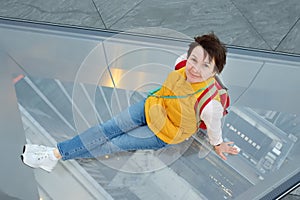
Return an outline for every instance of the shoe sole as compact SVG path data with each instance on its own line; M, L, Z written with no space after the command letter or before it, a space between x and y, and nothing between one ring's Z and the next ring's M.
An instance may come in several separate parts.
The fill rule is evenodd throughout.
M40 168L50 173L53 169L54 168L49 168L45 166L39 166L39 167L31 165L24 160L24 156L22 155L20 156L23 163L28 166L34 169Z
M25 162L27 161L24 161L24 156L21 155L21 159L24 164L34 169L40 168L50 173L52 170L52 168L50 168L43 166L38 167L31 165Z
M29 144L25 144L23 147L23 154L27 153L26 151L27 149L27 145Z
M27 152L27 146L29 146L31 145L30 144L27 144L23 145L23 154L26 154ZM55 149L53 148L43 146L45 147L45 148L50 150L51 149ZM29 151L28 153L32 153L30 151L30 147L29 148L28 152ZM42 146L41 144L40 146Z

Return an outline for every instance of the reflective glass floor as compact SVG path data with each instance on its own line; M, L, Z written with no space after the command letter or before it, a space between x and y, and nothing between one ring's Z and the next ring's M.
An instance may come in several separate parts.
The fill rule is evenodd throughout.
M41 199L69 199L75 197L82 199L226 199L249 199L274 198L284 192L276 189L287 184L289 188L295 185L299 179L299 166L300 109L297 105L300 100L299 87L300 58L296 56L254 51L230 47L226 68L221 77L229 89L231 100L230 112L223 121L223 136L225 141L234 141L240 152L238 156L229 156L227 161L222 160L213 152L204 132L199 132L183 143L163 150L127 152L93 159L83 159L72 161L60 162L59 167L50 174L43 173L40 169L33 170ZM18 107L20 113L27 142L55 145L57 141L68 139L89 127L107 120L128 106L146 97L148 91L160 85L171 70L177 57L185 51L189 41L185 40L178 41L121 34L102 33L75 29L67 29L48 26L33 26L18 24L3 24L0 29L5 40L1 41L14 65L6 75L11 77ZM64 192L55 189L65 187Z

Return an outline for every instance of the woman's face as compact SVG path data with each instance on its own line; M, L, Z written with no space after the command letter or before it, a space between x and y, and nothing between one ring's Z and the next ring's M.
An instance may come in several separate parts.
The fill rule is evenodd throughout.
M214 72L215 66L215 62L212 58L210 62L209 56L205 51L202 46L199 45L194 48L187 60L186 67L186 71L187 81L191 83L201 82L205 81L216 74L216 72Z

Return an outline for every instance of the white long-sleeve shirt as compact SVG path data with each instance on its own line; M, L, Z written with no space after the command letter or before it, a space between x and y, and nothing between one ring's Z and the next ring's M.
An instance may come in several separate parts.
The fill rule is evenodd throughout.
M204 122L207 128L207 132L209 140L211 145L217 145L223 142L222 135L222 122L223 112L224 110L220 102L216 100L211 100L203 109L201 114L200 117Z

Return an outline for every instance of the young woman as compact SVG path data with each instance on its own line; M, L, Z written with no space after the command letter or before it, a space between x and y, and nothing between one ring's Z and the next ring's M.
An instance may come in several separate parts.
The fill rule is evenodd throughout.
M215 75L221 73L226 62L226 48L213 33L206 35L195 37L195 41L190 44L188 49L186 66L170 73L160 89L154 94L150 95L145 99L131 106L116 116L104 123L91 128L69 140L58 143L56 148L33 144L28 144L24 145L23 152L21 156L23 162L27 165L34 168L41 168L49 172L54 168L59 159L66 160L80 158L86 158L97 157L123 151L146 149L158 149L183 142L186 139L197 132L200 120L205 123L209 140L215 151L222 159L226 160L224 153L237 154L239 150L232 146L233 142L223 142L222 135L221 120L223 116L224 109L220 101L220 96L216 96L205 105L200 111L195 105L203 93L209 86L215 82Z

